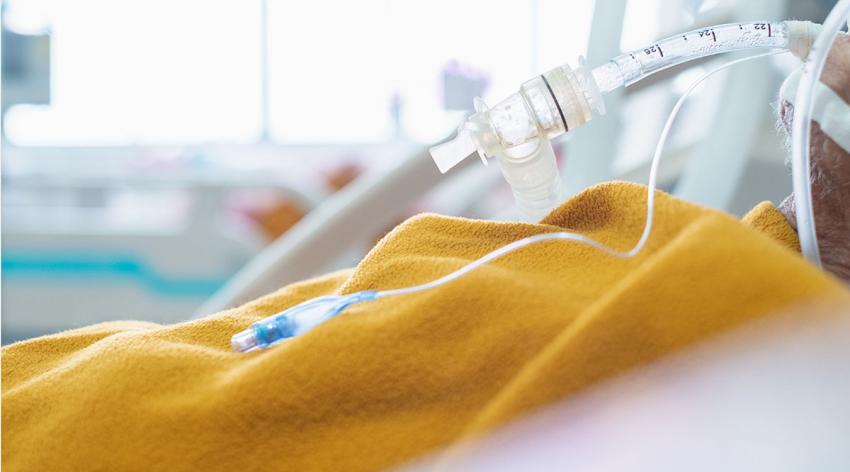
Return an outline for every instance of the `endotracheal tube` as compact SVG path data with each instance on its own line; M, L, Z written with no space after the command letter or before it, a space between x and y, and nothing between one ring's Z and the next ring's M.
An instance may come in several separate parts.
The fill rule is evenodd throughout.
M432 155L440 170L445 172L477 150L482 160L496 156L520 206L531 214L547 211L559 202L560 181L550 140L589 121L593 111L604 115L602 94L634 83L656 72L696 58L727 51L767 47L776 51L733 61L704 75L681 97L667 121L653 157L648 187L646 224L639 241L628 251L617 250L584 235L566 232L544 233L524 238L497 249L453 272L433 281L412 287L314 298L260 321L232 337L232 349L243 352L268 347L312 329L356 303L422 292L450 282L486 264L520 248L546 241L565 240L586 244L617 258L630 258L638 254L648 240L652 226L657 168L669 130L684 100L697 85L714 73L741 62L789 50L804 58L818 31L817 25L806 22L783 22L722 25L675 36L643 49L624 54L591 71L582 64L574 70L568 66L556 68L524 83L519 91L490 109L477 99L476 110L459 129L457 137L432 149Z

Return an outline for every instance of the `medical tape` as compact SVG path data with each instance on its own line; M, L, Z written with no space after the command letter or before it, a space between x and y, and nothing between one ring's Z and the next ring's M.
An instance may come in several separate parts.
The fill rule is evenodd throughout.
M850 153L850 106L836 93L829 86L817 81L812 102L813 103L811 118L818 123L822 131L847 152ZM803 69L801 68L790 75L783 84L780 90L780 100L787 101L793 105L795 103L796 93Z

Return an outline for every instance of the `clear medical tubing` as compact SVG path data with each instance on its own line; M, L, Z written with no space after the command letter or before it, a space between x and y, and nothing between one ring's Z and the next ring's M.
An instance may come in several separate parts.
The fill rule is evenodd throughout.
M594 69L592 74L601 92L605 93L623 86L629 86L652 74L691 60L719 53L758 48L788 49L789 45L789 29L786 22L753 22L720 25L676 35L657 42L645 48L632 51L619 56L607 63Z
M643 233L634 247L626 252L616 250L583 235L564 232L539 234L510 243L455 271L434 281L411 287L376 292L368 291L333 297L323 297L308 301L260 321L234 336L232 342L234 350L245 351L271 346L287 338L304 333L339 313L352 304L393 296L417 293L448 283L490 262L518 249L541 242L552 240L569 240L589 245L615 257L631 258L643 249L650 234L653 222L657 168L670 128L682 105L694 88L714 73L742 62L783 52L789 48L803 58L808 52L813 24L806 22L769 23L765 22L723 25L674 36L647 48L623 55L593 70L591 74L603 93L621 86L627 86L654 73L692 59L729 51L756 48L774 48L780 50L732 61L708 73L693 84L677 103L668 119L659 141L652 161L647 196L647 216ZM793 136L802 136L805 143L802 151L808 158L808 133L797 133ZM846 16L850 0L843 0L839 5ZM811 103L811 89L799 96ZM803 175L808 176L808 159L804 159L806 167ZM831 42L825 42L822 35L817 39L828 46ZM818 75L824 66L821 60ZM805 83L805 74L800 87Z
M653 223L655 193L657 186L657 174L659 163L671 129L676 117L685 101L700 84L716 73L743 62L787 52L779 50L747 57L729 62L710 71L693 83L683 95L679 98L666 122L657 144L651 164L647 193L647 209L645 227L638 241L633 248L625 252L617 250L586 236L575 233L563 232L539 234L521 239L501 247L489 253L456 271L433 281L412 287L377 292L374 298L379 299L392 296L411 294L431 289L452 281L484 265L521 248L541 242L553 240L567 240L582 243L595 248L609 255L620 258L631 258L638 254L644 247L650 235Z
M453 139L430 148L431 154L441 173L447 171L476 151L486 164L486 158L524 150L542 138L552 139L590 121L594 112L604 114L602 94L639 81L659 71L694 59L721 53L755 48L800 50L809 34L808 22L787 21L783 22L750 22L715 26L677 35L657 42L645 48L621 55L590 71L582 63L575 69L567 65L560 66L524 83L519 92L491 107L476 106L476 113L469 117Z
M472 154L477 153L486 164L488 158L499 157L501 169L513 192L518 205L528 217L546 213L555 207L560 198L559 174L550 148L540 145L544 139L552 139L591 121L593 116L605 114L603 94L634 83L657 72L693 59L726 52L755 48L805 50L809 45L811 22L788 21L784 22L750 22L714 26L670 37L642 49L621 55L591 71L580 59L577 69L566 65L555 68L525 82L517 92L489 108L478 102L475 114L468 117L454 138L430 148L431 155L441 172L446 172Z
M811 128L812 99L816 84L822 74L831 47L843 25L850 15L850 0L841 0L834 7L823 24L822 29L810 51L796 94L796 103L792 128L792 173L796 212L797 230L803 254L810 262L818 267L822 266L816 232L811 186L810 140Z
M233 336L231 343L235 351L244 352L270 347L290 337L305 333L319 324L337 315L350 305L364 301L371 301L389 297L412 294L428 290L453 281L495 260L521 248L542 242L554 240L568 240L588 245L614 257L623 258L632 258L642 250L649 238L653 224L655 192L657 185L657 172L661 157L674 121L685 101L695 88L715 73L743 62L781 53L785 51L775 51L767 53L751 56L729 62L709 72L693 83L685 93L679 98L666 122L656 147L651 166L647 192L647 209L645 227L638 241L633 248L626 252L617 250L584 235L566 232L548 233L540 234L521 239L501 247L449 274L433 281L411 287L380 291L364 291L346 295L321 297L304 302L289 309L254 323L251 327Z

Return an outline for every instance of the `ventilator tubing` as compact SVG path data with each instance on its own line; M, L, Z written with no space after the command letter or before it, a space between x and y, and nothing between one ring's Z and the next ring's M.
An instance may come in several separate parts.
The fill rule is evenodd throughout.
M485 163L491 158L497 158L521 210L530 217L539 218L560 204L560 176L553 154L542 142L555 138L592 120L593 116L605 114L604 94L633 84L657 72L691 60L719 53L757 48L791 50L800 57L805 57L819 29L818 25L808 22L787 21L739 23L715 26L673 36L648 46L619 56L591 71L580 57L578 67L560 66L524 83L518 92L489 109L480 98L475 101L475 112L460 127L454 138L431 149L432 156L440 171L445 173L475 151Z

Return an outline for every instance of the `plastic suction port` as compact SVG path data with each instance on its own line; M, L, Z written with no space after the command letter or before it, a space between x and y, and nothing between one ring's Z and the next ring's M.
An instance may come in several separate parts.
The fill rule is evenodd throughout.
M477 148L469 133L462 129L459 130L454 138L430 148L431 155L440 172L444 174L468 157L473 153L477 152Z
M441 173L445 173L471 155L477 151L481 160L485 166L489 165L486 153L480 142L475 139L473 135L480 137L493 133L485 113L489 108L481 97L476 97L473 101L475 113L466 119L459 128L454 138L430 148L431 156Z

